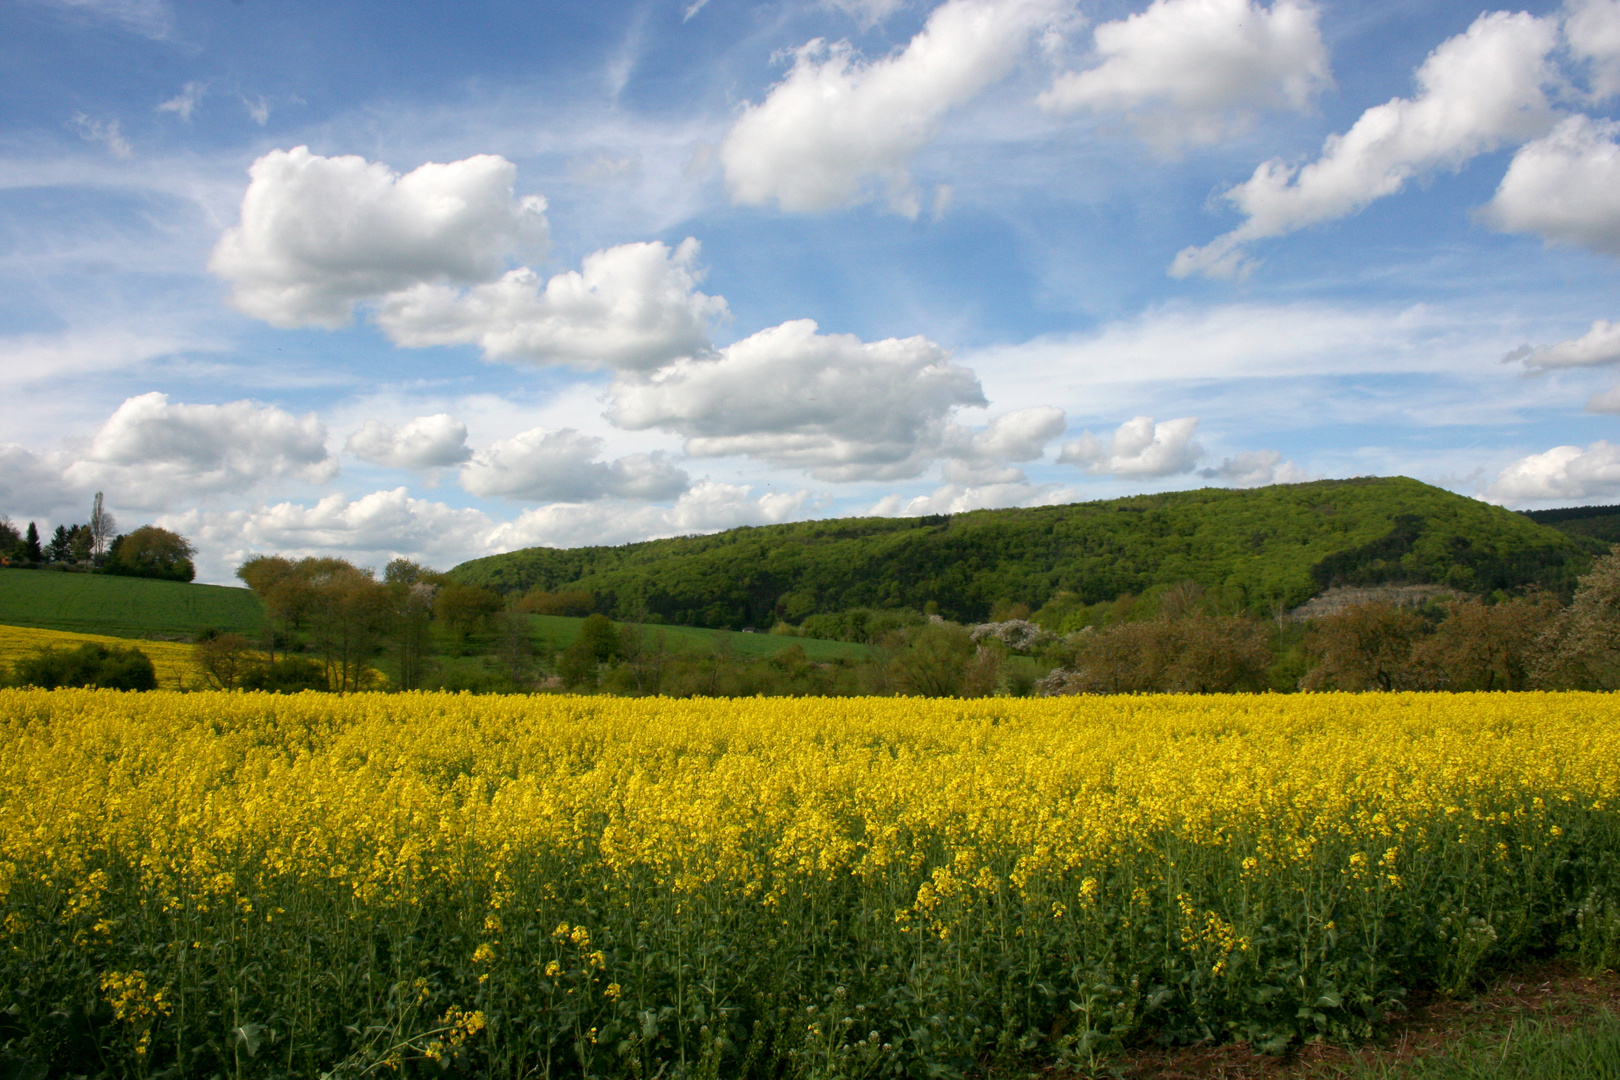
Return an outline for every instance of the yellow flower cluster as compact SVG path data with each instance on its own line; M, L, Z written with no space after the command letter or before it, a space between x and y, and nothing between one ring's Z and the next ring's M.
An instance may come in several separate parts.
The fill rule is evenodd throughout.
M0 666L9 671L20 660L33 655L43 648L72 649L85 642L120 648L136 647L152 660L159 687L167 689L188 689L204 685L195 661L192 645L177 642L136 640L98 635L5 625L0 625Z
M481 1053L493 1071L656 1071L661 1062L747 1052L728 1033L812 1006L816 1039L790 1048L782 1026L771 1046L841 1062L883 1052L918 1062L1038 1043L1073 1014L1086 1052L1148 1021L1190 1034L1353 1025L1388 1002L1390 956L1401 955L1402 977L1453 985L1489 957L1546 940L1558 912L1617 881L1567 881L1570 854L1616 844L1620 711L1608 695L1335 695L944 700L872 699L685 700L408 694L354 696L0 691L0 986L8 963L91 964L110 1000L186 1002L192 1016L258 995L261 1014L301 1018L311 1032L397 1029L403 1046L433 1030L432 1054ZM1421 936L1441 914L1491 932ZM129 989L136 956L167 998ZM160 1029L181 1021L153 1005L141 1023ZM610 1041L638 1061L602 1062Z

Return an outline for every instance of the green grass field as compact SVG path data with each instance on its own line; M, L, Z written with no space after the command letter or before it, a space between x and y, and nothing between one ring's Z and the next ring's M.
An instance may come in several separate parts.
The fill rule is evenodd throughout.
M250 591L238 588L97 575L10 569L0 571L0 624L123 637L189 639L203 627L255 636L262 631L262 610ZM743 659L772 655L795 644L803 648L810 660L860 659L870 652L865 645L820 640L683 627L646 625L639 628L650 646L661 633L669 651L707 652L720 647ZM583 619L558 616L530 616L536 653L547 658L573 643ZM479 657L446 658L449 667L466 666Z
M258 601L248 589L145 579L36 570L0 569L0 624L35 627L123 637L190 638L203 627L255 636L262 628L262 612Z

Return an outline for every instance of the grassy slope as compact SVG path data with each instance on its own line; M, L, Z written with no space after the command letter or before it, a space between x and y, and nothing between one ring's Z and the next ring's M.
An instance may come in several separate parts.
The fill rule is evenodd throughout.
M0 623L128 637L190 637L204 627L253 635L262 627L262 611L256 598L246 589L144 579L35 570L0 569Z
M949 617L977 621L998 601L1021 601L1037 607L1061 589L1080 593L1089 603L1189 578L1259 612L1278 602L1293 607L1333 580L1437 581L1482 591L1537 582L1567 591L1590 555L1575 540L1526 517L1404 477L1289 484L1247 491L1208 489L1071 505L904 519L838 519L753 528L608 548L532 549L471 561L451 571L458 579L512 593L535 587L589 589L610 613L652 612L674 623L734 627L857 607L920 608L930 600Z

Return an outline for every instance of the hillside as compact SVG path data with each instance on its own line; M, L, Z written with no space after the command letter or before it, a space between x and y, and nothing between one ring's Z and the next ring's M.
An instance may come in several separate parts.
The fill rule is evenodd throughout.
M982 620L996 602L1021 602L1037 608L1060 591L1072 591L1090 603L1190 579L1234 605L1261 612L1297 605L1333 584L1441 583L1476 592L1540 585L1566 594L1589 559L1589 546L1524 516L1406 478L1360 478L1244 490L1207 489L1058 506L912 518L864 518L811 521L609 547L535 548L469 561L451 571L456 579L513 594L535 588L591 591L600 610L617 617L649 616L672 623L716 627L767 626L780 617L796 622L808 615L861 607L921 609L932 601L940 613L958 620Z
M38 570L0 569L0 624L26 626L128 637L172 637L189 639L203 627L255 636L262 629L262 610L256 597L248 589L148 579Z
M1603 553L1620 541L1620 506L1582 506L1546 510L1520 511L1524 516L1572 537L1596 553Z

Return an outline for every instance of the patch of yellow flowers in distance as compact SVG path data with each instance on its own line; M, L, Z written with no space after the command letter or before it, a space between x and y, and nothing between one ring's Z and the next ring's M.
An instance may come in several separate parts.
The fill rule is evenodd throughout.
M459 1055L468 1066L504 1075L653 1075L659 1068L828 1075L899 1075L1011 1053L1084 1064L1140 1031L1269 1041L1365 1031L1403 992L1423 983L1456 993L1485 965L1556 941L1601 965L1620 894L1620 710L1609 695L1290 695L951 700L879 699L674 700L552 696L175 694L21 690L0 695L0 999L54 1070L74 1066L46 1032L52 1002L25 996L70 984L106 1004L109 1029L154 1070L213 1038L222 1063L246 1061L244 1045L307 1074Z
M46 648L71 650L86 642L117 648L135 647L152 659L158 686L165 689L202 688L205 683L196 663L193 645L179 642L132 639L0 624L0 668L10 670L19 660L29 657Z

